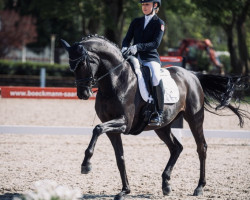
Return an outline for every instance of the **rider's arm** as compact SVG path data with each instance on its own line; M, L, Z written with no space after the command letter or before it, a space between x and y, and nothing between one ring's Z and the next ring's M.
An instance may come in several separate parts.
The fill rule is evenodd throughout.
M123 38L122 47L129 47L132 40L134 36L134 28L135 20L133 20L130 25L126 35L124 39Z
M155 49L157 49L159 46L161 42L164 32L164 23L162 22L157 24L155 34L154 33L153 40L151 42L145 43L139 43L135 46L137 46L137 50L140 51L149 51Z

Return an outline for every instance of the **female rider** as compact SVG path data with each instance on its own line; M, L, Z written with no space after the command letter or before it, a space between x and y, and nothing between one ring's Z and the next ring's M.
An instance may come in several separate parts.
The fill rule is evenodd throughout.
M133 63L137 62L139 66L138 59L142 65L147 66L151 69L152 75L152 81L154 93L154 100L157 106L156 106L158 114L152 116L149 122L149 125L154 126L159 126L162 124L164 101L164 90L162 81L160 75L161 63L159 55L157 51L162 39L164 33L164 29L165 23L156 15L161 5L161 0L140 0L142 11L145 16L136 18L132 21L130 25L127 33L122 43L122 53L129 50L131 54L138 58L136 60L134 59ZM133 43L131 47L130 45L133 39Z

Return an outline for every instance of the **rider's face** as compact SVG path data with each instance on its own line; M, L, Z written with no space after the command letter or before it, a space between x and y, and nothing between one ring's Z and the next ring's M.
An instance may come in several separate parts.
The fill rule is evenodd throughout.
M146 15L150 14L153 8L153 2L149 2L147 3L142 3L142 10L144 14L145 15Z

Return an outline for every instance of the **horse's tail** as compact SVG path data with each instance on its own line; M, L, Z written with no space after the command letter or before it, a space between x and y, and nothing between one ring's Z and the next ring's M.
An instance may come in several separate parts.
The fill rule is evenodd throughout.
M193 72L198 78L200 82L204 92L205 96L205 109L210 112L218 115L222 115L217 112L218 110L227 108L237 115L239 119L239 124L242 128L244 124L244 118L250 119L249 112L245 110L240 109L240 103L244 100L246 104L250 104L243 99L243 90L246 90L249 86L248 82L250 77L246 76L228 76L212 75L199 73ZM234 104L231 103L234 99Z

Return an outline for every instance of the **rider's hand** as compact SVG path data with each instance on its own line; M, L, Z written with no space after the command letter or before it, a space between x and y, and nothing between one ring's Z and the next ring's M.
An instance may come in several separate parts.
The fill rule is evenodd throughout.
M132 55L135 55L137 52L137 47L138 46L134 45L130 47L129 48L129 49Z
M121 50L122 55L125 51L127 51L128 48L127 47L123 47Z

